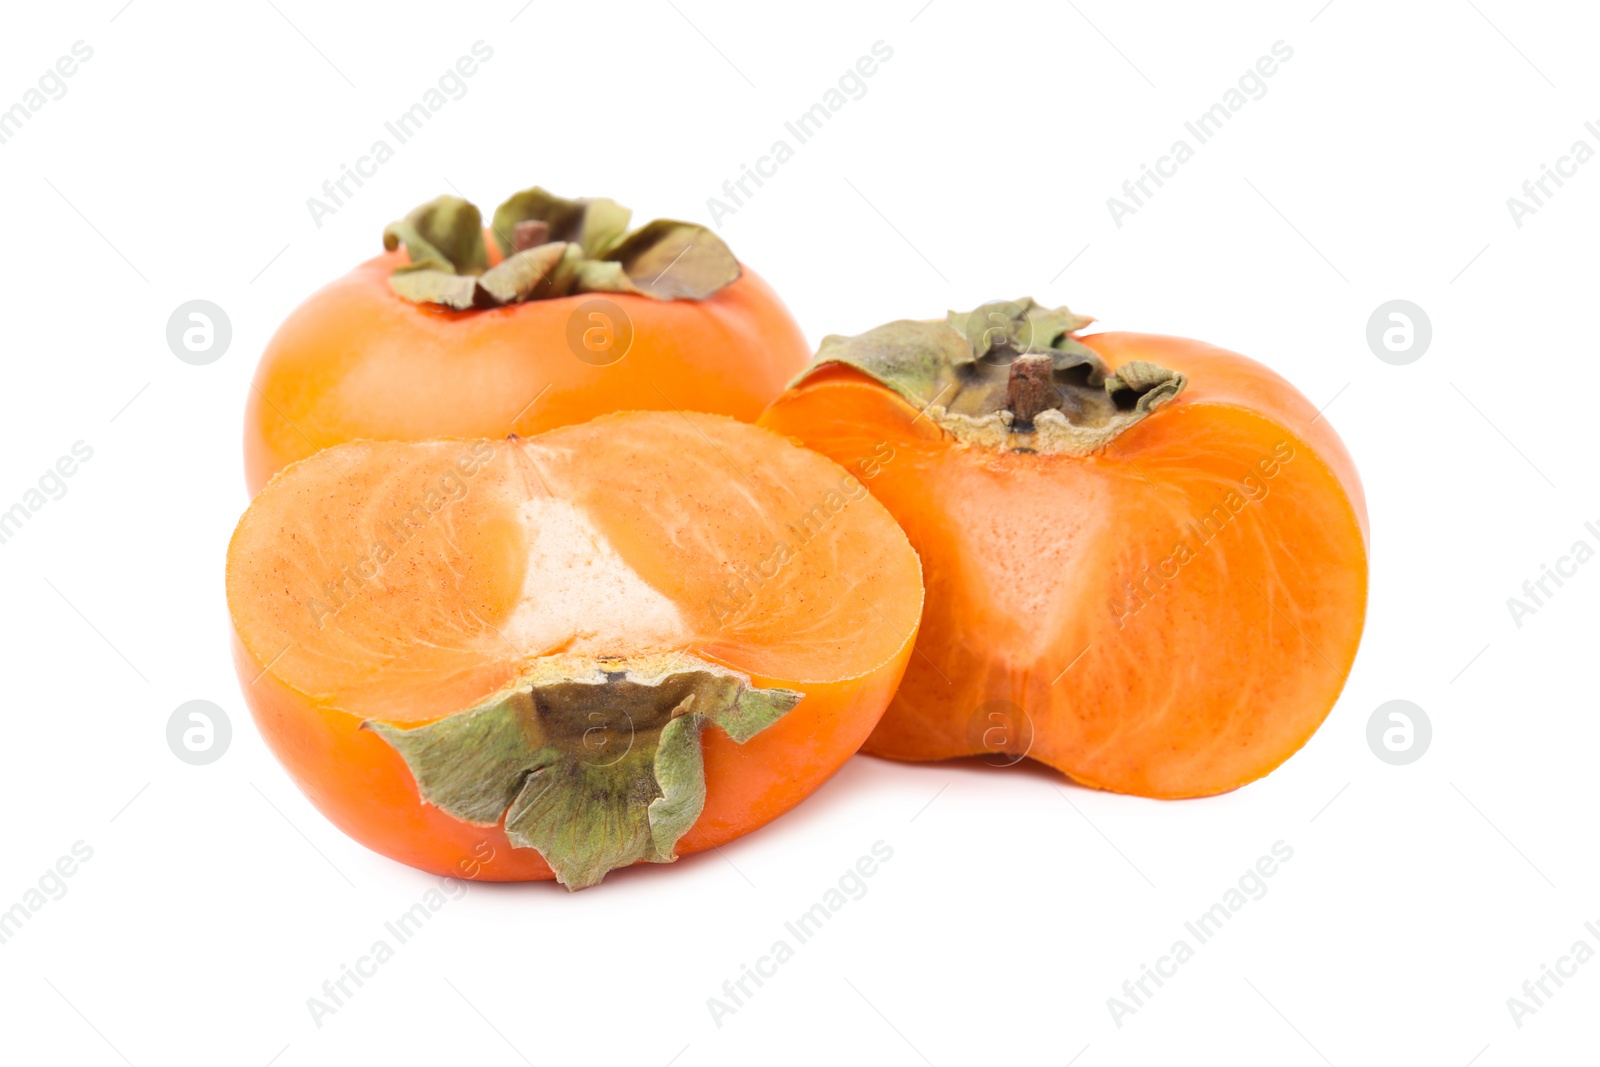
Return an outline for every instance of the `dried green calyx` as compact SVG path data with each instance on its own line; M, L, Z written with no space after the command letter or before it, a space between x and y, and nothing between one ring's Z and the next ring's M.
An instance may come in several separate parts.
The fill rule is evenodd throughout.
M404 244L410 260L391 274L390 285L404 299L458 309L486 308L588 292L631 293L661 300L708 298L739 278L742 269L729 248L704 225L657 219L629 232L630 210L606 198L567 200L535 187L516 193L497 208L490 225L503 260L490 268L480 209L462 198L446 195L427 202L383 229L384 248L391 251Z
M804 695L789 689L755 689L747 676L685 654L667 655L627 660L555 656L540 661L521 679L478 707L412 729L371 720L363 722L397 750L410 768L424 801L465 822L487 827L501 823L513 846L537 849L563 884L573 891L596 884L611 870L641 861L666 863L676 859L675 844L700 816L706 796L700 732L713 723L741 745L790 710Z
M970 443L997 449L1082 455L1098 450L1177 395L1187 383L1184 375L1147 362L1129 362L1111 373L1101 358L1072 335L1094 321L1064 308L1043 308L1030 298L986 304L969 313L950 312L943 321L898 320L853 337L828 335L797 384L827 365L851 366L895 391L947 431Z

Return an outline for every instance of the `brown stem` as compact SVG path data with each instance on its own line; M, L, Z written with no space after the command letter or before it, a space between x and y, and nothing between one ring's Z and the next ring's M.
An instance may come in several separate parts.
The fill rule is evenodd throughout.
M1049 354L1024 354L1016 357L1011 364L1007 386L1006 405L1018 421L1031 424L1040 413L1058 406L1060 397L1051 380L1054 362Z
M550 240L550 224L543 220L522 220L513 225L512 242L515 251L519 252L545 244Z

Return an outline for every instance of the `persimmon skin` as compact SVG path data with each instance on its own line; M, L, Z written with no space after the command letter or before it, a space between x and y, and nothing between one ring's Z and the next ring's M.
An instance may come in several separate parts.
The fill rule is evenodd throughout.
M896 518L923 560L926 604L918 647L899 692L862 751L896 759L931 760L973 755L1035 758L1090 786L1152 797L1175 798L1223 793L1267 774L1306 742L1332 708L1352 665L1366 613L1368 525L1363 494L1352 460L1326 419L1283 378L1244 356L1188 339L1128 333L1079 337L1113 369L1141 359L1187 375L1187 389L1098 452L1084 457L1003 452L960 443L889 388L848 367L826 365L774 402L759 423L843 463L889 448L894 456L867 485ZM1222 522L1214 544L1190 536L1184 523L1239 486L1248 473L1267 491ZM1144 581L1143 607L1119 617L1113 605L1122 579ZM1163 566L1182 537L1194 541L1194 557L1151 581L1142 568ZM1006 712L990 724L988 708Z
M527 436L620 410L695 410L752 421L807 363L810 351L803 334L772 288L746 267L738 280L708 299L660 301L627 293L585 293L486 310L456 311L411 303L391 291L388 276L408 259L403 249L374 257L312 295L279 327L262 354L247 401L244 444L247 489L253 497L276 471L321 449L353 439L418 440L430 438ZM567 321L581 304L603 298L622 308L632 322L634 337L625 357L604 367L577 359L567 344ZM499 259L491 239L491 261Z
M269 747L313 805L344 833L380 854L427 872L480 881L508 882L553 880L555 875L537 850L513 847L501 826L476 827L422 802L415 780L399 753L371 730L361 730L361 717L322 705L267 672L233 631L233 657L253 719ZM801 802L824 783L862 745L900 681L914 641L914 632L894 662L865 676L834 683L793 683L754 677L757 686L785 685L805 691L805 699L776 723L740 746L714 728L701 735L707 795L701 818L676 844L680 857L712 848L759 829Z

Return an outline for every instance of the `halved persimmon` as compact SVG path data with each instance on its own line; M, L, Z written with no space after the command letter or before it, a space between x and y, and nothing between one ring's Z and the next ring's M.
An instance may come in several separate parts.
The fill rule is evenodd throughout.
M491 880L559 879L571 889L593 884L615 867L707 849L766 824L810 794L859 748L888 703L912 649L923 597L917 557L890 516L853 475L765 430L716 415L622 413L526 439L345 443L293 465L268 485L242 517L228 551L227 588L240 680L266 741L313 803L349 835L384 855L430 871Z
M1186 797L1227 791L1270 772L1304 744L1332 708L1352 665L1363 627L1367 592L1367 516L1354 464L1326 419L1284 379L1245 357L1194 340L1127 333L1074 336L1090 320L1023 299L932 322L895 322L856 337L829 337L799 381L759 421L847 466L867 463L874 476L865 483L900 523L922 558L928 598L917 651L894 701L863 751L912 761L987 754L998 763L1033 757L1090 786L1155 797Z
M565 200L536 187L513 195L496 210L487 229L476 206L448 195L421 206L383 231L386 251L310 296L279 328L263 353L247 403L244 440L247 485L252 496L282 467L325 447L355 439L397 440L528 435L620 410L700 410L753 421L810 357L804 336L777 295L704 226L661 219L629 231L630 211L605 198Z

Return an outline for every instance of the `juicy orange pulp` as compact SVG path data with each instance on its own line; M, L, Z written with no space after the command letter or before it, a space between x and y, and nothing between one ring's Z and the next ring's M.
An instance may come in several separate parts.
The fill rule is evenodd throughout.
M1138 358L1188 375L1186 391L1099 451L1085 457L1006 452L960 443L891 390L846 367L824 368L774 403L760 422L843 463L885 451L895 456L868 485L901 524L923 561L928 600L917 650L895 699L863 751L915 761L1000 752L1039 759L1087 785L1150 796L1179 797L1224 792L1269 772L1305 743L1330 710L1347 676L1360 638L1367 594L1367 514L1353 463L1325 419L1283 379L1244 357L1194 341L1134 334L1105 334L1082 338L1113 367Z
M263 735L312 801L347 833L383 854L427 870L501 880L549 878L549 868L533 849L512 849L500 828L473 827L422 803L407 766L362 720L418 725L473 707L518 677L530 662L552 655L635 656L678 649L747 674L757 686L800 690L802 703L742 746L712 728L703 734L707 801L699 821L679 843L680 854L711 847L766 823L810 794L858 748L887 704L912 649L923 596L917 557L886 511L844 470L763 430L717 416L658 412L615 415L528 439L351 443L316 454L274 479L244 514L229 549L227 581L241 681Z

